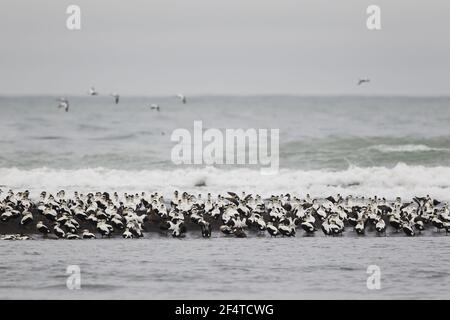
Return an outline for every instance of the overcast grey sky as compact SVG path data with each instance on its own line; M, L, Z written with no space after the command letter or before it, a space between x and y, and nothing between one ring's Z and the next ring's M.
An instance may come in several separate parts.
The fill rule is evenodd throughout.
M0 15L0 94L84 94L90 85L94 85L102 94L115 91L125 94L159 95L180 92L188 94L265 94L280 93L303 94L397 94L430 95L450 94L450 2L446 0L327 0L126 0L38 0L2 0ZM82 12L82 30L70 32L66 27L66 7L71 4L80 5ZM366 7L371 4L380 5L382 12L382 31L369 31L366 27ZM358 87L354 84L361 76L368 76L373 80L369 85Z

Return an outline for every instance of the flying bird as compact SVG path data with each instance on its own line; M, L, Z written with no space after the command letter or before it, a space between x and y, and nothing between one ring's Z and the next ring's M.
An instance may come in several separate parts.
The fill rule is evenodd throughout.
M182 94L177 94L176 97L184 104L186 104L187 101L185 96Z
M59 110L60 108L64 108L67 113L69 110L69 103L67 99L65 98L60 98L56 100L60 103L58 105Z
M94 86L91 86L88 93L89 95L94 96L98 95L98 92L96 91Z
M151 110L155 110L159 112L160 110L160 106L157 104L151 104L150 107Z
M115 100L115 104L118 104L119 102L120 95L116 93L112 93L111 96L114 97Z
M358 86L364 83L366 83L370 82L370 79L368 78L360 78L358 82Z

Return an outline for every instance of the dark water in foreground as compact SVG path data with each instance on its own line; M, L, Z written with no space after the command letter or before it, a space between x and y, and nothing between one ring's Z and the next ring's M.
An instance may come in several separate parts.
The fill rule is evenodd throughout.
M265 238L252 237L245 239L228 238L217 236L208 240L191 236L181 240L152 235L140 240L128 240L54 241L48 240L0 242L0 298L37 299L201 299L237 298L242 299L305 299L314 298L337 299L341 298L360 299L398 299L402 298L421 299L429 298L433 299L450 298L449 282L450 276L450 237L442 236L426 236L411 238L393 236L383 237L327 237ZM81 290L69 290L66 286L66 269L68 265L79 265L81 269ZM379 265L381 272L381 290L367 290L368 265Z

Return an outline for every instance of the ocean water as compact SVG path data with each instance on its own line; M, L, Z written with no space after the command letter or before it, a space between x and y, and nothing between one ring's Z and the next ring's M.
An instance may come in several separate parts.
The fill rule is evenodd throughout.
M70 113L56 109L55 96L35 97L0 97L0 189L29 190L34 198L42 190L115 191L124 192L157 191L169 196L176 190L216 194L228 191L258 193L265 196L287 192L301 196L308 192L315 198L337 193L394 198L428 194L441 200L450 200L450 97L417 98L393 97L201 96L189 97L185 106L172 97L123 97L118 105L113 104L111 97L70 97ZM263 298L268 299L333 298L414 298L449 298L450 262L450 238L442 234L409 238L390 234L386 237L322 237L271 238L253 236L245 239L227 238L215 232L212 239L203 239L192 233L182 240L151 233L141 240L52 241L48 240L0 242L0 298L82 298L170 298ZM179 127L193 130L193 122L202 119L204 128L280 129L280 172L273 176L261 175L258 166L177 166L169 159L174 144L170 139L171 132ZM81 269L81 290L68 290L66 286L66 269L68 265L79 265ZM368 265L378 265L381 271L381 290L369 290L366 285ZM156 102L162 107L160 112L151 111L147 106Z
M70 190L158 191L171 196L175 188L193 192L222 192L226 190L258 192L264 195L285 192L321 196L336 193L410 197L416 195L431 194L441 199L450 199L450 116L450 97L312 97L290 96L188 96L188 104L181 104L175 97L122 97L118 105L113 104L112 97L70 97L70 113L56 109L55 96L36 97L0 97L0 184L3 188L28 189L32 191L65 189ZM202 120L204 128L233 129L280 129L280 170L277 176L262 176L257 165L237 166L207 165L177 166L171 160L171 150L177 144L169 139L174 129L183 128L193 131L193 122ZM151 111L148 106L155 102L161 106L161 112ZM195 187L200 181L205 187Z
M7 299L315 299L437 299L450 298L448 287L450 276L450 237L443 236L410 238L404 237L331 237L262 238L252 237L243 239L222 237L216 233L212 239L189 236L181 240L150 234L146 239L132 240L114 239L110 240L58 241L47 240L0 242L0 299ZM82 285L80 290L69 290L65 284L69 276L66 272L68 265L79 265ZM380 289L369 290L367 286L367 269L371 264L380 267Z

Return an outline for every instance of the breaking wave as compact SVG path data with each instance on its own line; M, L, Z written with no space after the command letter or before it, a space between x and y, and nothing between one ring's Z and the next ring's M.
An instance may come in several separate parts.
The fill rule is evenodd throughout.
M368 149L375 150L385 153L400 152L418 152L439 151L450 151L450 149L446 148L435 148L431 147L421 144L414 144L392 145L386 145L383 144L379 145L375 145L368 148Z
M313 196L320 197L338 193L370 196L377 195L392 199L397 196L407 197L430 194L434 197L445 200L450 200L450 167L441 166L437 167L412 166L401 163L392 168L380 167L350 167L345 170L338 171L332 170L304 170L282 169L275 175L266 176L260 174L260 170L242 169L224 170L211 167L203 168L183 168L171 170L116 170L101 168L94 168L69 170L42 168L26 170L14 168L0 168L0 188L7 189L22 190L27 189L31 191L33 196L37 196L37 192L44 190L54 192L60 189L71 191L77 190L82 192L105 191L132 192L145 191L149 192L157 191L169 197L175 189L191 192L211 193L216 194L228 191L256 193L266 196L273 194L287 193L303 195L309 193Z

